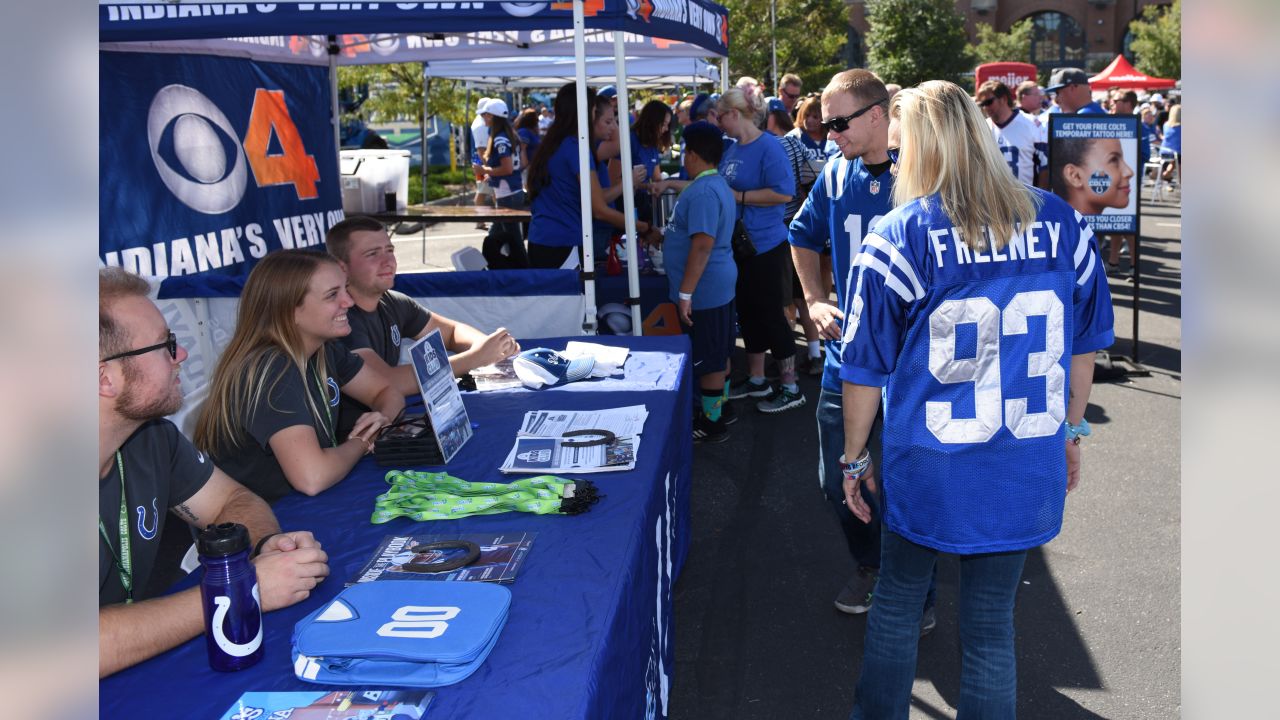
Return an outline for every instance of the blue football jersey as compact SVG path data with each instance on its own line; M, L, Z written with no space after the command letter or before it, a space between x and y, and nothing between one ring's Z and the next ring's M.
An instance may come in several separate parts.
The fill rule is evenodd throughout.
M1036 220L999 250L971 251L942 210L938 198L918 199L891 211L866 238L853 262L853 285L846 301L841 376L846 382L884 387L883 481L886 526L911 541L944 551L967 554L1020 550L1041 545L1059 533L1066 490L1064 435L1071 356L1108 347L1114 341L1112 304L1095 239L1084 218L1056 196L1032 188L1040 205Z
M297 678L323 684L385 685L417 687L436 687L456 683L471 675L484 662L506 622L512 593L503 585L476 582L368 582L349 587L324 606L297 623L293 636L293 659Z
M788 239L791 245L820 253L829 240L831 244L832 267L839 306L843 308L846 300L851 259L862 245L864 236L892 207L893 174L887 169L880 176L871 176L861 158L847 160L841 155L826 164L820 177L790 224ZM826 341L827 349L823 378L823 388L837 393L841 392L840 369L840 341Z

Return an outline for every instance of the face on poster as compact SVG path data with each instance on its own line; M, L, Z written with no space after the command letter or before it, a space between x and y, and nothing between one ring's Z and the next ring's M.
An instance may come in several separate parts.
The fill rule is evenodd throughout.
M1141 178L1138 163L1138 119L1133 116L1087 115L1067 115L1055 114L1050 117L1050 182L1052 190L1086 218L1096 233L1137 233L1137 205Z

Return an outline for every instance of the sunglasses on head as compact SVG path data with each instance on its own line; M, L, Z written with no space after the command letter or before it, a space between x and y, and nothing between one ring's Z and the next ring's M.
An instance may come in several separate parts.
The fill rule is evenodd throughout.
M824 132L832 132L841 133L847 130L851 121L866 113L873 108L883 103L887 102L888 98L882 98L849 115L820 121L820 124Z
M137 349L119 353L102 359L100 362L105 362L117 359L142 355L164 347L172 359L176 360L177 350L178 346L175 334L173 332L169 332L165 341L161 343Z

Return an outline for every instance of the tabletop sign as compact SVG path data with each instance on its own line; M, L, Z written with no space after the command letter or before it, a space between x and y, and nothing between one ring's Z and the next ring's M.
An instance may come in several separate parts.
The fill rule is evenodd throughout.
M448 356L440 331L436 329L409 348L409 354L422 395L423 401L446 465L473 434L469 418L448 360Z

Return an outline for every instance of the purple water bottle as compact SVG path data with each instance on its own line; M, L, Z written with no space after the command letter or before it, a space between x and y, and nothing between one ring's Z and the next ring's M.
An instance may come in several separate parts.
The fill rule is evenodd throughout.
M198 550L204 574L201 584L209 665L215 670L229 672L243 669L258 663L263 657L262 639L263 629L259 590L254 566L249 560L250 545L248 530L235 522L208 526L198 537Z

